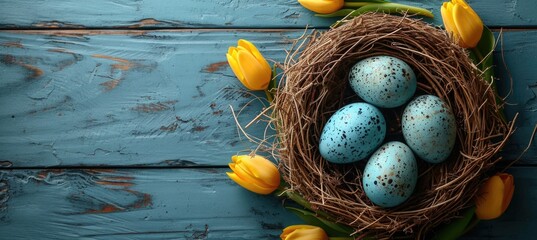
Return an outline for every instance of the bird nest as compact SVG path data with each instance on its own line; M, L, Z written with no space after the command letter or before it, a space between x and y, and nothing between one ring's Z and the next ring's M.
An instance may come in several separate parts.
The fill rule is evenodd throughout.
M275 147L284 179L290 186L290 190L301 194L311 205L313 209L328 213L336 221L354 227L357 236L375 236L379 239L400 237L418 239L427 238L435 227L461 215L463 209L474 205L474 198L480 185L487 176L487 172L501 159L497 154L513 131L512 125L503 119L496 95L491 85L482 79L481 73L469 58L468 53L454 42L445 31L418 20L404 17L372 13L365 14L348 21L344 25L321 33L315 32L310 35L290 53L284 64L284 77L277 90L272 105L278 139ZM417 94L433 94L444 100L452 108L457 124L457 138L454 150L449 159L440 164L430 164L418 160L418 183L412 196L402 205L392 208L383 208L376 206L366 197L362 184L362 174L366 160L351 164L340 165L327 162L319 153L318 146L323 126L334 112L344 105L361 100L351 91L347 80L350 68L359 60L377 55L386 55L398 58L409 64L415 70L418 80ZM383 109L388 128L386 140L402 138L399 116L403 109Z

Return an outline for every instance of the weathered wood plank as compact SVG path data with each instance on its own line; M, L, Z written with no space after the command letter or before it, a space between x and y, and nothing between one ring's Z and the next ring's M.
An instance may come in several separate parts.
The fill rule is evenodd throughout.
M225 55L228 46L236 45L237 39L244 38L253 41L267 57L279 61L283 60L293 38L300 36L303 31L285 30L272 31L210 30L140 31L58 30L44 31L0 32L0 68L2 72L0 86L0 161L6 161L2 165L18 167L37 166L90 166L163 165L188 166L197 164L219 166L226 164L229 156L243 150L254 149L255 145L239 137L229 104L237 111L246 104L239 120L244 125L260 112L262 104L246 93L226 63ZM509 118L519 111L518 130L506 151L506 157L514 160L527 145L534 125L537 121L535 95L537 87L533 64L537 51L537 30L504 33L504 57L513 78L513 93L508 100L513 104L506 106ZM537 148L535 142L520 163L537 163ZM498 71L503 80L498 85L503 95L509 87L506 70L499 66ZM262 136L265 125L258 123L247 131ZM497 65L502 66L501 55L497 54Z
M288 45L287 36L297 37L298 32L211 32L207 31L151 32L142 31L97 33L84 31L52 32L46 31L39 34L0 33L0 67L2 74L0 85L0 160L9 161L15 166L92 165L136 165L141 164L187 166L200 164L225 165L231 155L246 149L255 149L255 145L240 140L230 106L238 111L245 106L239 120L243 124L247 124L263 105L244 90L227 65L225 56L228 46L235 45L239 36L258 42L267 57L282 60L284 50ZM259 123L248 130L253 133L262 133L265 126Z
M256 195L241 188L229 180L222 169L156 169L152 170L128 169L30 170L0 170L0 202L2 209L0 213L0 239L88 239L275 239L285 225L300 223L298 219L283 208L280 201L274 198ZM535 168L515 168L510 170L514 175L517 188L511 205L504 216L497 220L482 223L464 239L531 239L533 235L537 210L534 206L537 194Z
M508 119L512 119L518 112L518 118L515 125L517 128L515 133L508 144L503 150L503 156L508 159L516 159L520 157L522 152L527 149L527 151L522 157L521 163L528 163L533 164L537 163L537 140L534 136L533 142L530 144L531 137L537 124L537 78L536 74L537 48L530 42L537 42L537 31L518 31L516 32L506 32L500 39L494 56L497 76L500 78L498 85L499 95L506 98L505 112Z
M302 28L307 25L318 27L326 27L333 23L334 19L323 19L313 16L313 13L303 8L294 0L285 0L271 1L207 0L171 1L167 0L149 1L113 0L100 0L88 2L82 2L74 0L28 1L2 0L0 4L0 27L5 28L82 28L86 27L97 28L123 27L128 28L289 28ZM470 0L468 1L482 17L488 26L521 27L535 26L537 6L533 0L495 0L483 1ZM436 17L432 22L439 24L441 20L439 9L444 0L398 0L393 2L403 3L426 8L434 12Z
M162 239L275 239L284 226L299 221L286 212L278 199L254 195L238 187L219 169L168 169L144 170L100 169L60 170L17 170L0 172L0 201L2 208L0 212L0 239Z

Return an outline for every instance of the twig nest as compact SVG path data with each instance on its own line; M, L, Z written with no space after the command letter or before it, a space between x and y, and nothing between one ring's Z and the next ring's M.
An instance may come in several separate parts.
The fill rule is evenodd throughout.
M474 204L474 197L482 180L486 177L486 172L501 159L496 155L512 132L512 126L502 119L495 95L490 85L485 82L465 51L452 41L445 31L418 20L405 17L370 13L354 18L342 26L320 33L314 32L291 53L285 63L284 79L278 89L273 103L274 113L274 124L278 132L278 139L275 145L277 156L280 160L284 178L291 185L291 190L299 193L311 203L312 207L327 212L339 222L352 226L359 234L374 235L379 239L400 236L411 238L425 238L433 228L461 214L461 210ZM411 66L417 76L418 88L416 95L423 94L435 95L441 99L452 109L457 127L455 147L448 159L442 163L434 164L418 161L418 180L415 191L410 198L401 205L393 208L382 208L374 204L367 198L362 185L363 173L367 160L352 164L334 164L324 160L319 151L319 143L322 129L332 114L345 105L360 101L352 90L347 79L353 65L364 58L383 55L391 56L402 60ZM388 130L388 135L394 136L401 135L400 122L400 112L385 117L396 120ZM391 114L398 110L389 110L383 114Z

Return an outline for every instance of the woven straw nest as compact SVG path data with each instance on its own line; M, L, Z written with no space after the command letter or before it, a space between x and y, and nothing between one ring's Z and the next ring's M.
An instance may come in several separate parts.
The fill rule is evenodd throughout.
M417 239L428 238L435 227L460 215L463 209L473 205L476 192L490 170L500 159L497 154L513 131L512 126L502 119L493 89L485 82L465 51L452 41L446 32L421 21L405 17L371 13L359 16L338 27L322 33L313 33L289 55L284 67L284 79L277 91L273 105L275 123L279 141L275 144L284 178L291 186L291 190L300 193L312 206L333 216L335 221L349 225L355 229L358 236L375 236L379 239L399 237ZM319 139L324 125L334 112L347 103L360 101L350 89L347 79L350 67L359 60L376 55L388 55L404 60L414 69L418 78L418 94L433 94L445 100L453 110L457 121L457 143L450 158L443 163L434 165L418 161L419 169L418 185L410 199L398 207L385 209L376 206L366 198L361 181L366 159L355 164L338 165L329 163L322 158L318 150ZM387 138L396 139L401 136L400 124L397 120L401 109L383 111L386 119L397 119L388 123Z

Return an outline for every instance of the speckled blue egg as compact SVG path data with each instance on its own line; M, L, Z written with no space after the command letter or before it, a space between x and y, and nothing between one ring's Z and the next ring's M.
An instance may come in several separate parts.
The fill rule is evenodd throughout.
M368 161L364 170L362 184L367 197L375 204L382 207L394 207L401 204L411 196L416 186L418 175L418 169L416 160L411 150L408 146L400 142L394 141L383 144L377 151L375 151Z
M407 105L402 116L402 130L405 141L418 157L430 163L440 163L447 159L451 153L455 144L456 138L456 121L453 113L450 107L441 99L432 95L424 95L416 98Z
M364 159L374 151L383 142L386 132L386 123L382 114L377 108L370 104L369 103L354 103L344 106L333 114L325 125L321 134L319 145L319 151L323 158L330 162L339 164L355 162Z
M388 56L376 56L361 60L352 67L349 76L349 81L352 88L361 99L378 107L387 108L394 108L402 105L412 98L416 90L417 86L416 77L411 67L406 63L400 59Z

